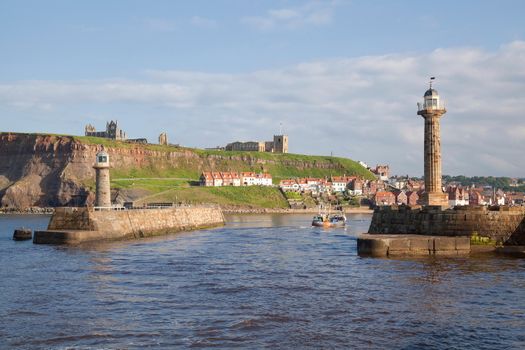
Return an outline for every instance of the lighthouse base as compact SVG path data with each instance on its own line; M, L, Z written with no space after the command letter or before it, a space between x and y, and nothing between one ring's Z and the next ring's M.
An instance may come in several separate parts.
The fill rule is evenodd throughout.
M425 192L422 197L422 201L423 205L435 206L439 206L447 208L449 207L448 199L448 195L446 193L440 192Z

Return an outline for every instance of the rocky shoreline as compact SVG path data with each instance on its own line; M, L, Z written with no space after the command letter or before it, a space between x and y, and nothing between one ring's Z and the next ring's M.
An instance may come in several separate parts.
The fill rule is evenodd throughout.
M54 213L55 209L56 208L50 207L31 207L29 208L22 209L14 208L0 208L0 215L5 214L17 214L38 215L50 215Z

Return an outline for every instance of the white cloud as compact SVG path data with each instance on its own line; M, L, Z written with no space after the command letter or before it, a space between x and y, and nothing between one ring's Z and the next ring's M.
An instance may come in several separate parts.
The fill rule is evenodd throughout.
M82 114L108 115L116 110L127 117L120 119L130 135L156 138L157 129L151 130L154 125L171 125L174 131L170 137L183 144L195 146L214 146L238 139L266 139L279 130L279 122L283 122L285 130L290 136L290 146L293 152L316 154L335 154L374 163L390 163L395 173L420 175L422 171L423 121L416 113L416 103L422 98L429 75L437 76L436 88L447 102L448 113L442 119L443 167L446 174L525 176L525 169L520 165L525 137L525 100L520 96L525 87L525 42L513 42L495 51L487 51L474 48L441 49L425 54L402 54L339 59L303 63L280 69L265 70L242 74L216 74L186 71L149 71L139 80L114 79L79 81L22 81L0 84L0 110L6 110L2 114L32 116L36 129L61 132L63 115L70 115L74 109ZM2 119L2 130L13 129L18 118ZM83 121L79 121L78 130L82 130Z
M331 23L333 16L334 9L338 1L312 1L298 7L275 9L268 10L263 16L249 16L242 18L242 22L259 30L269 30L281 27L292 29L300 28L311 25L316 26L325 25Z

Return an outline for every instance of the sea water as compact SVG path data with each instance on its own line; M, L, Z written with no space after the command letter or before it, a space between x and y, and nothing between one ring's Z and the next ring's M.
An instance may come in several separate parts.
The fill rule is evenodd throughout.
M231 215L225 227L138 240L71 246L33 245L31 241L17 242L11 240L14 228L24 226L35 229L45 228L49 218L44 216L0 216L0 349L140 349L148 347L161 349L184 348L321 348L406 349L430 348L447 349L525 349L525 259L491 256L481 257L392 259L360 258L356 251L356 235L367 230L371 216L366 214L350 215L347 229L311 228L311 215Z

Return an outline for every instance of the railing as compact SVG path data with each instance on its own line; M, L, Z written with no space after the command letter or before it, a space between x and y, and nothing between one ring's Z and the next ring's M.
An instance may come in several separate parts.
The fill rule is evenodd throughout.
M445 106L445 102L442 100L437 100L439 101L433 100L426 100L422 103L418 102L417 105L418 107L418 111L431 110L442 110L446 109Z
M100 207L92 207L94 211L115 211L138 210L163 209L178 208L203 207L210 208L214 208L219 207L219 205L210 203L201 203L197 204L181 203L149 203L141 206L133 206L135 205L127 206L122 206Z
M108 207L100 207L96 206L92 208L94 209L92 210L97 211L118 211L125 210L128 208L122 207L114 207L116 206Z

